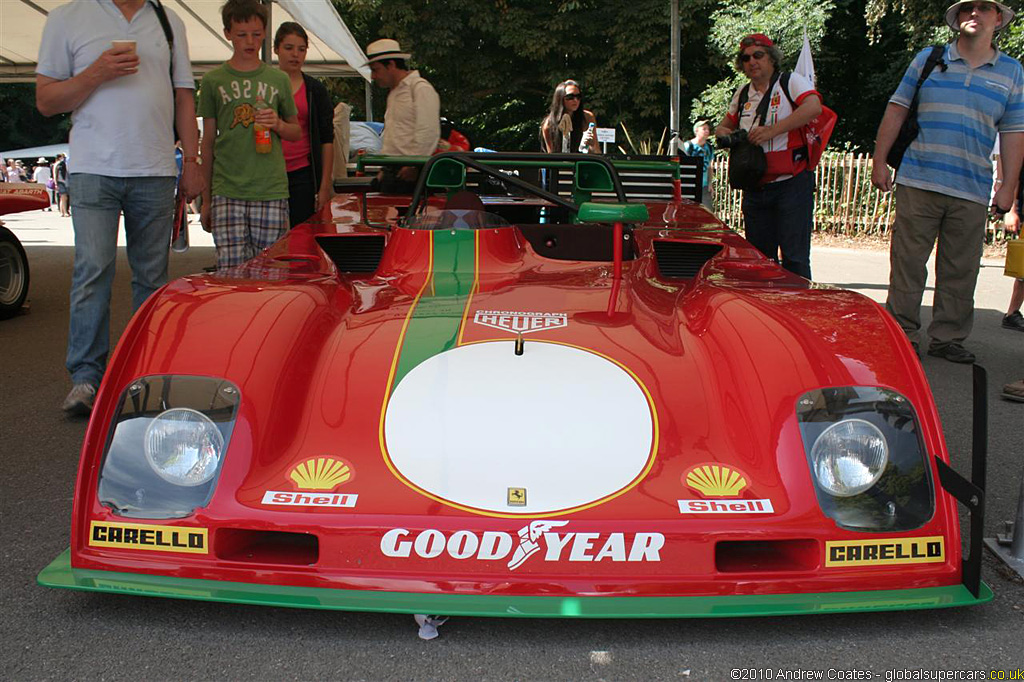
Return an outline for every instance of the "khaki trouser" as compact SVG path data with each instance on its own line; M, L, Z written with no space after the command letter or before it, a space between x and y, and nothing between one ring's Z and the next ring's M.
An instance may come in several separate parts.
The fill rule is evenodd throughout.
M927 330L932 346L941 346L953 342L961 342L969 336L973 325L974 293L979 271L984 239L987 209L984 205L930 191L897 185L895 190L896 214L890 249L890 282L886 306L910 339L916 341L920 327L920 308L927 275L927 262L937 238L936 281L932 321Z

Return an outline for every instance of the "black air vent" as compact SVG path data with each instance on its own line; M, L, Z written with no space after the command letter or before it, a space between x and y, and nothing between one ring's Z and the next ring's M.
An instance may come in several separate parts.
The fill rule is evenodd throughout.
M374 273L377 269L380 262L385 244L385 235L372 235L317 236L316 240L321 249L330 257L339 271L345 273Z
M705 263L721 251L722 246L718 244L655 240L654 245L657 264L660 275L664 278L681 279L689 279L694 277Z

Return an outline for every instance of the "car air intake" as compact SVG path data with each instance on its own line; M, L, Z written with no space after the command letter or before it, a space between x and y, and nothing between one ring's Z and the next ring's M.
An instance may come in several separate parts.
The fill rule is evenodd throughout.
M214 551L218 559L237 562L302 566L314 565L318 560L319 544L317 535L305 533L240 529L219 529L215 534Z
M723 249L720 244L687 242L664 240L654 240L654 248L658 270L661 277L669 279L690 279L696 276L702 266Z
M725 573L751 573L789 571L807 571L817 569L820 563L820 555L818 543L812 539L793 539L789 540L773 540L722 541L715 544L715 564L717 571Z
M370 274L376 271L381 260L385 243L385 236L374 234L359 235L316 236L316 240L321 249L329 256L339 271L343 273L363 273Z

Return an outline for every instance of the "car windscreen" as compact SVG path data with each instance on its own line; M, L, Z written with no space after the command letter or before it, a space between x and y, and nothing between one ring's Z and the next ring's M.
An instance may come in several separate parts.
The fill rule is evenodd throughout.
M500 216L486 211L463 209L448 209L414 216L407 219L403 227L407 229L438 230L474 230L511 227L510 223Z

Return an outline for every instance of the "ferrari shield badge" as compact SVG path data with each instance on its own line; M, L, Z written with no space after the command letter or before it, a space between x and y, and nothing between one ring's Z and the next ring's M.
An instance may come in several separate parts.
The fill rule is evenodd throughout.
M507 502L508 506L526 506L526 488L516 487L509 487L507 493Z
M563 313L539 312L505 311L479 310L474 313L474 323L500 330L523 334L560 328L567 326L567 315Z

